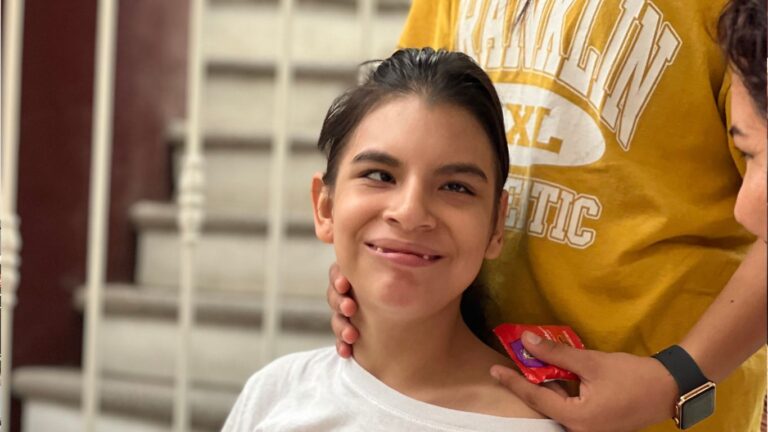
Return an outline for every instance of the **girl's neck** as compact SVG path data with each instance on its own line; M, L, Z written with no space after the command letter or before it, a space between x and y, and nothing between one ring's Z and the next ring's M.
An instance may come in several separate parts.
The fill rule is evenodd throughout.
M354 357L361 366L377 378L389 386L401 392L418 398L418 393L431 388L442 388L452 380L459 382L475 372L476 363L488 358L482 354L489 349L475 338L462 319L457 302L429 317L410 322L396 322L390 317L379 316L375 313L360 309L353 319L353 323L360 332L360 337L354 346ZM487 374L487 369L481 372Z
M360 337L354 347L355 360L366 370L389 387L411 398L434 405L452 409L506 417L542 418L539 414L532 410L514 395L491 378L489 370L492 365L501 364L512 368L512 362L477 339L461 318L458 304L431 317L408 323L399 322L389 317L380 317L361 306L352 322L360 330Z

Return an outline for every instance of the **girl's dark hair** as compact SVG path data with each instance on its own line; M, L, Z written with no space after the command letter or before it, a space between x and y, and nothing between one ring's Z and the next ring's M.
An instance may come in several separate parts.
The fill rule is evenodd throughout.
M720 44L729 62L741 78L759 112L765 117L768 113L768 103L766 93L766 59L767 55L766 42L766 9L764 0L734 0L727 5L720 17L718 25L718 35Z
M338 170L338 165L350 137L363 118L378 105L393 98L409 95L419 95L432 104L448 103L463 108L474 116L484 129L492 146L497 173L495 186L497 200L500 195L508 174L509 162L505 127L499 98L492 83L483 70L469 57L462 53L424 48L399 50L378 65L361 84L347 91L333 102L326 115L317 145L327 156L327 165L323 180L326 185L334 186Z

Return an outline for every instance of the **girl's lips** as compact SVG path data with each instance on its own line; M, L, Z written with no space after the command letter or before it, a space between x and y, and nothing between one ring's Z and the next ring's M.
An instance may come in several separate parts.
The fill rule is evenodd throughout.
M412 251L391 249L375 245L370 243L366 243L367 248L375 255L383 258L397 264L414 267L421 267L428 266L435 263L441 259L442 257L438 255L420 254Z

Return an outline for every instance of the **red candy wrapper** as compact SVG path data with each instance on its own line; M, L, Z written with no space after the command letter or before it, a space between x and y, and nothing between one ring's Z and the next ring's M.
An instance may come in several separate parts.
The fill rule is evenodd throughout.
M509 324L505 323L498 326L493 330L508 354L528 380L536 384L556 380L578 380L577 376L571 372L553 365L548 364L534 357L524 349L521 338L524 331L528 331L538 335L545 339L565 344L578 349L584 349L584 345L574 331L569 326Z

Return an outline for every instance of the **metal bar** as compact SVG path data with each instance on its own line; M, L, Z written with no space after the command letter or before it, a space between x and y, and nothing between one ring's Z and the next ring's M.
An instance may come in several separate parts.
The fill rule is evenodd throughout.
M2 198L0 218L0 225L2 232L0 239L0 266L2 270L2 294L0 302L0 330L2 334L0 338L0 386L2 386L2 404L0 414L1 430L9 431L11 426L10 406L11 394L13 315L16 302L16 293L20 278L19 274L21 242L16 204L21 84L21 69L23 49L24 0L6 0L5 25L3 36L3 62L5 66L2 85L2 179L1 190Z
M289 99L293 71L291 61L293 0L281 0L280 5L280 14L281 28L279 37L280 47L278 53L276 92L274 115L274 137L272 150L269 204L269 215L263 313L262 334L262 365L276 357L276 339L278 331L280 314L279 305L279 290L282 285L281 252L285 236L285 227L283 198L284 182L284 173L286 169L288 153Z
M100 363L98 355L99 332L103 313L102 299L105 280L109 198L112 128L117 7L115 0L99 0L96 42L94 100L89 208L89 222L87 268L87 296L85 322L83 394L82 405L85 432L94 432L99 410L100 380Z
M179 181L180 188L178 198L178 225L180 233L180 249L178 323L173 428L174 432L185 432L189 430L190 422L189 401L191 376L190 363L192 330L194 325L194 316L195 260L204 214L204 182L203 159L201 147L200 100L204 76L201 48L202 19L204 10L204 0L190 0L187 84L187 124L186 149Z

